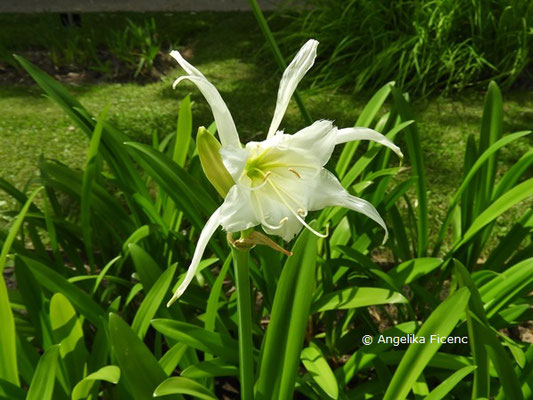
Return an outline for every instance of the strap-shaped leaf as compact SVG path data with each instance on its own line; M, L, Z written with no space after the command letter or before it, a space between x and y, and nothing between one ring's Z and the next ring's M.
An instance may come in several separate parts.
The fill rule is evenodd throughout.
M364 307L381 304L407 303L409 301L401 294L387 289L368 287L353 287L329 293L323 296L313 303L312 308L312 313L330 310L341 309L348 309Z
M107 321L107 315L104 310L85 293L51 268L37 261L27 257L19 256L21 260L25 263L42 286L54 293L58 292L63 294L77 310L80 314L84 316L96 326L100 325L100 317Z
M192 396L195 398L205 400L217 400L217 398L206 388L197 382L187 378L181 377L171 377L160 384L155 390L152 397L157 397L174 394L183 394Z
M155 358L152 353L125 322L115 314L111 313L109 317L109 338L127 388L132 398L138 400L144 400L152 398L152 395L157 386L167 378L166 374Z
M307 347L302 351L301 356L302 362L313 379L317 384L330 398L335 399L339 398L339 388L335 376L326 360L320 351L313 347Z
M175 273L177 264L173 264L163 273L151 288L144 299L137 312L131 326L132 330L142 339L143 339L149 327L150 323L160 306L166 296Z
M60 345L54 345L47 349L40 359L35 372L29 388L26 400L51 400L53 393L56 373L56 369L58 366L58 358Z
M153 327L164 335L178 341L200 350L220 357L226 360L237 363L238 361L238 344L236 340L228 336L222 334L211 332L197 326L183 322L166 319L156 319L151 322Z
M71 400L82 400L88 396L93 386L96 381L104 381L109 382L115 384L119 381L120 377L120 369L116 366L106 366L90 374L82 380L76 384L71 394Z
M438 341L432 343L429 341L425 343L412 343L409 347L402 359L385 393L384 400L389 400L401 398L405 398L415 383L418 377L431 359L437 352L441 345ZM470 294L467 288L462 288L448 298L436 308L423 325L417 335L419 337L429 338L433 335L448 336L456 325L468 301Z

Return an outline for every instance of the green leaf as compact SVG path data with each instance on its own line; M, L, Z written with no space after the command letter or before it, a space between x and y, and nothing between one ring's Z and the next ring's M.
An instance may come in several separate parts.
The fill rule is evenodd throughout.
M477 368L476 366L467 366L457 371L450 376L429 393L423 400L440 400L444 398L455 386L463 380L463 378L469 374Z
M443 261L439 258L428 258L417 258L410 260L404 262L390 270L388 274L399 287L410 283L429 274L441 265Z
M110 106L107 106L99 116L90 141L88 153L82 180L81 197L81 208L80 212L81 216L81 223L85 247L91 267L94 264L92 242L91 217L90 211L91 203L91 190L95 174L97 173L96 166L96 158L103 128L103 122L105 119Z
M339 396L338 385L335 376L323 355L315 347L306 347L301 354L301 360L307 370L318 385L330 398L337 399Z
M193 396L198 399L209 400L217 400L217 398L206 388L197 382L187 378L181 377L171 377L160 384L153 393L153 397L158 397L171 394L183 394Z
M39 187L31 193L26 202L22 208L10 229L7 237L3 244L2 249L0 253L0 273L2 273L5 267L6 261L12 245L21 227L25 217L28 210L32 204L33 200L38 193L43 189L43 187Z
M40 359L30 385L26 399L27 400L51 400L53 394L55 379L55 374L58 363L58 356L60 348L60 345L54 345L47 349Z
M252 335L252 301L250 284L249 261L249 249L238 249L232 246L232 256L234 267L235 281L237 296L238 341L239 349L239 372L240 392L243 400L248 400L253 398L254 374L254 364L253 355L254 347Z
M117 359L124 380L129 392L133 399L144 400L151 398L156 387L165 380L167 376L151 352L124 321L114 313L109 314L109 336L112 347Z
M138 310L132 323L131 328L142 340L145 336L150 324L150 322L156 313L168 291L176 270L177 264L173 264L162 274L152 287L144 299Z
M495 82L491 81L486 95L482 119L479 146L479 153L482 153L498 140L503 135L503 102L500 90ZM480 186L478 190L478 201L476 202L477 214L486 207L492 196L496 171L497 157L497 153L493 153L487 161L486 167L480 171Z
M82 380L76 384L72 392L71 396L71 400L80 400L86 398L89 394L96 380L97 381L104 381L109 382L115 384L119 382L120 376L120 368L116 366L106 366L101 368L97 371L90 374Z
M490 386L489 361L488 355L485 346L487 335L492 335L492 332L488 332L483 325L477 321L487 322L483 302L475 284L465 266L457 260L454 260L455 268L455 273L460 286L468 288L471 294L467 308L466 316L468 333L470 338L469 342L474 361L477 368L474 372L474 378L472 390L472 394L474 398L489 396ZM477 318L471 318L473 313Z
M312 313L338 309L348 309L364 307L381 304L408 303L407 299L401 294L387 289L368 287L354 287L326 294L312 304Z
M239 371L237 367L221 359L217 358L212 360L200 362L200 363L191 365L183 370L181 373L181 376L189 378L203 378L225 376L238 376Z
M505 394L505 398L516 400L522 400L523 398L522 392L520 388L521 386L513 368L513 364L505 350L495 335L487 335L486 340L486 349L500 379L501 388Z
M490 318L498 311L510 302L533 282L533 258L529 258L513 266L482 286L479 291L484 302L487 315Z
M82 327L74 309L66 297L60 293L56 293L52 298L50 302L50 320L55 343L61 343L60 355L63 360L69 380L72 385L84 377L88 355L85 346Z
M210 332L197 326L179 321L164 319L156 319L151 322L153 327L164 335L178 341L200 350L220 357L226 360L236 363L238 362L238 344L236 340L226 335L218 333Z
M91 321L95 326L99 326L100 322L100 317L107 321L107 316L104 310L85 293L49 267L37 261L27 257L19 256L21 260L25 263L39 282L50 291L54 293L58 292L63 294L77 310L81 314Z
M175 145L172 158L175 163L182 167L184 167L190 145L192 130L192 119L190 95L187 95L181 102L179 108L179 112L177 125Z
M29 196L10 229L7 237L3 244L0 256L0 353L0 379L3 379L18 386L19 384L16 350L15 324L9 300L6 284L2 274L9 252L23 222L25 216L35 197L42 188L38 188Z
M161 366L167 375L167 376L171 374L179 363L188 348L188 346L183 343L177 343L168 350L159 361L160 366Z
M515 163L510 168L501 179L498 184L494 190L493 199L497 198L514 186L523 174L530 169L533 162L533 148L528 151Z
M232 260L231 255L229 255L223 265L219 273L215 282L211 288L207 302L205 322L205 329L209 331L214 331L215 326L215 322L218 310L219 303L222 287L229 268Z
M457 249L474 237L480 230L493 221L511 207L533 195L533 178L523 182L507 192L495 201L488 207L475 219L470 227L464 235L463 239L454 246L454 249Z
M353 353L345 364L341 367L335 370L335 375L339 383L340 387L345 387L359 371L372 366L375 359L378 355L389 349L393 346L393 343L380 343L379 339L382 334L385 337L399 337L414 333L417 326L415 322L409 321L397 325L384 331L378 336L373 338L372 344L364 346Z
M499 149L520 138L531 133L530 131L523 131L508 135L500 139L483 152L475 162L469 169L467 174L463 179L460 186L450 201L450 204L438 237L436 247L440 247L442 240L452 218L454 209L461 199L461 196L465 193L466 198L472 200L472 196L476 195L472 193L473 188L476 187L475 182L472 182L479 170L484 170L489 162L489 161ZM468 206L472 208L471 202ZM468 190L468 194L464 192ZM479 198L479 191L477 195Z
M45 349L49 347L53 344L52 339L52 329L51 329L47 302L45 298L41 287L39 283L33 276L28 268L19 258L15 258L15 274L17 282L17 289L22 299L27 311L29 319L32 323L34 327L38 341L41 347Z
M401 398L405 398L428 363L438 350L441 345L438 341L431 343L429 338L433 335L448 336L456 325L468 301L470 294L467 288L462 288L448 298L436 308L423 325L417 335L417 337L421 337L428 338L426 343L414 343L410 345L397 368L384 396L384 400L388 400Z
M270 322L264 339L258 380L256 384L256 399L287 399L292 397L297 370L311 303L311 296L314 282L316 262L316 237L305 230L300 235L293 248L293 256L289 257L284 267L276 289Z
M163 272L159 266L145 250L136 244L133 243L129 245L129 250L141 283L142 283L145 291L149 291Z
M199 209L204 216L210 216L218 206L211 197L196 180L182 168L165 155L146 145L132 142L128 142L127 145L132 149L131 154L141 166L164 190L197 228L202 228L204 223L203 219L198 212Z
M124 241L122 248L122 252L126 254L127 252L128 254L130 244L136 244L140 241L146 238L150 235L150 227L147 225L143 225L139 227Z
M405 138L407 146L407 154L412 167L412 174L417 177L418 220L417 221L417 234L418 242L417 255L422 258L426 255L428 244L428 212L427 185L423 157L423 153L418 134L416 123L405 128ZM408 121L415 120L414 115L408 103L399 89L392 87L392 93L395 107L397 107L399 113L402 121Z
M15 385L7 381L0 379L0 398L7 400L25 400L26 396L26 391Z

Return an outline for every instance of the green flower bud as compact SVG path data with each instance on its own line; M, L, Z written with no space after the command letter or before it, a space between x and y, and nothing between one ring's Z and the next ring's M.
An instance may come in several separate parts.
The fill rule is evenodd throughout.
M229 190L235 183L232 177L227 170L222 162L222 158L219 152L221 147L221 145L215 137L204 127L200 127L198 131L196 143L203 171L210 182L215 188L220 195L224 198L227 194Z

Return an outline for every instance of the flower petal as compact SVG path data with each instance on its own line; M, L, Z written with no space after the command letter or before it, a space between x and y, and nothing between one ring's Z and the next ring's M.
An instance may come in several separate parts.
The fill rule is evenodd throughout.
M320 120L315 122L311 125L297 132L292 136L291 147L300 149L303 151L315 160L316 164L323 166L328 162L335 147L337 135L337 129L330 120Z
M318 41L311 39L305 43L284 72L280 84L275 111L268 133L267 138L271 137L277 130L285 113L290 100L298 84L313 64L316 56L316 50L318 45Z
M403 158L403 155L399 147L395 145L392 141L380 133L371 129L362 127L357 127L353 128L347 128L341 129L337 131L336 140L336 144L339 144L351 141L360 140L368 140L376 142L388 147L392 150L401 158Z
M245 167L247 161L250 154L248 147L244 148L238 147L224 147L220 150L220 154L222 158L223 164L236 183L241 176L242 172Z
M219 219L220 223L225 230L232 233L244 230L260 224L256 216L250 195L251 191L236 184L229 191L222 205L219 209L220 213Z
M167 304L167 308L178 299L188 287L195 275L206 247L210 239L220 224L220 213L221 207L219 207L211 216L204 227L201 233L190 265L185 278Z
M269 234L279 236L286 241L291 241L302 229L303 225L280 199L278 195L268 190L260 190L252 195L253 200L256 206L261 212L261 224L264 231ZM289 204L296 210L297 204ZM291 199L287 199L287 203L292 203Z
M173 84L174 89L179 82L185 79L192 81L202 93L211 107L216 123L220 138L223 147L230 146L240 147L240 142L236 127L230 112L217 89L207 79L203 74L184 59L178 51L172 51L170 54L188 74L188 76L183 76L175 80Z
M319 210L327 206L338 206L354 210L367 216L379 224L385 231L384 244L388 237L388 231L385 223L373 205L366 200L350 195L342 186L336 177L332 173L323 168L319 178L315 182L315 186L312 197L310 199L309 210Z

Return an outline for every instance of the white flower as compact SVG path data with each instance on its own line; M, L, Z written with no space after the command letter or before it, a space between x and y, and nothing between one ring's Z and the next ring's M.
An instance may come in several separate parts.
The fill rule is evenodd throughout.
M259 225L269 234L277 235L288 241L294 238L304 226L318 236L326 236L312 229L304 220L309 211L318 210L328 206L340 206L365 214L387 230L384 222L374 207L367 201L350 195L341 185L335 176L323 167L329 161L335 145L356 140L372 140L389 147L402 158L401 150L382 134L367 128L355 128L337 129L331 121L320 120L292 135L286 134L278 129L291 97L301 79L313 64L318 44L317 40L309 40L301 49L284 72L280 85L274 116L265 141L251 142L242 147L232 116L216 88L206 79L204 75L191 65L176 50L170 53L188 74L177 79L173 86L186 79L195 83L211 107L216 123L222 146L220 153L225 166L235 182L227 194L223 203L209 219L201 233L192 261L185 278L169 303L173 302L182 294L193 279L204 251L210 238L220 225L227 231L233 233Z

